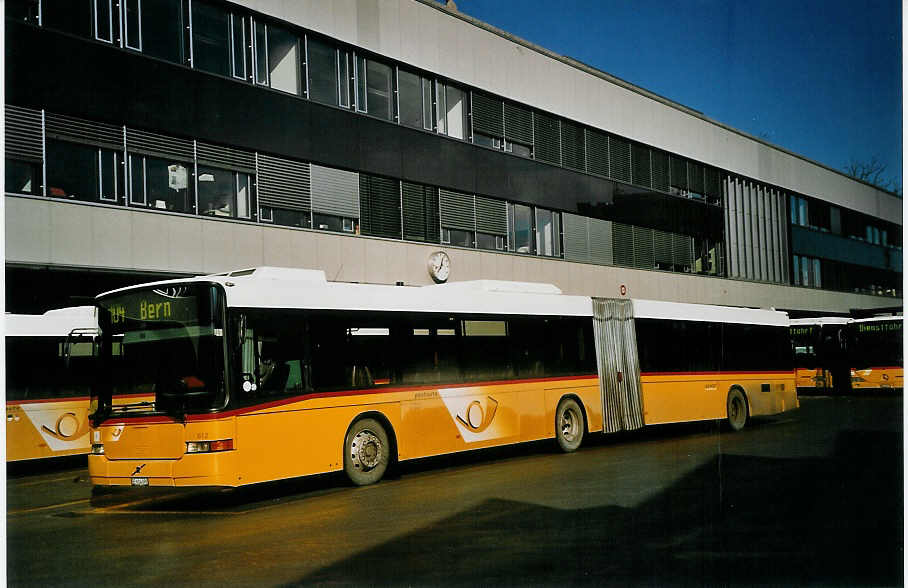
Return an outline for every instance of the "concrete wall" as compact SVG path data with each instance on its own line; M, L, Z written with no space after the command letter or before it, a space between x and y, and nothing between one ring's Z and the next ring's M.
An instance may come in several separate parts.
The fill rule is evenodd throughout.
M8 264L115 269L119 270L209 273L262 265L323 269L330 280L392 284L398 281L416 285L432 283L426 269L428 254L441 248L448 252L452 261L451 280L496 279L556 283L565 293L619 298L621 285L626 286L628 297L704 303L840 312L852 309L900 305L901 299L842 293L681 274L592 265L520 255L408 243L398 241L145 211L103 205L54 201L41 198L6 196L6 260Z
M478 88L740 174L871 215L901 224L901 200L829 169L753 139L688 110L677 107L622 84L614 83L519 43L426 2L409 0L247 0L239 2L260 12L330 36Z

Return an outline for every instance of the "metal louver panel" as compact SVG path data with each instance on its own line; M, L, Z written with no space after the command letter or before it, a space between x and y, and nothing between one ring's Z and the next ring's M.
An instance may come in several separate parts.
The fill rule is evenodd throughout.
M41 162L43 158L42 137L42 115L40 110L29 109L10 105L5 105L5 127L4 132L5 156L14 159L20 159Z
M441 189L439 190L440 204L440 221L442 226L446 228L470 231L475 231L475 220L474 199L473 195Z
M699 194L704 194L704 167L700 164L692 162L688 162L688 176L690 184L690 191Z
M439 213L437 188L408 182L402 182L402 198L403 238L408 240L437 243L440 241L439 228Z
M693 240L691 236L676 234L672 234L673 260L673 264L678 265L685 266L689 268L692 266L693 252Z
M630 266L634 266L634 242L632 226L614 222L612 227L613 259L615 265Z
M311 210L310 167L308 163L300 162L263 155L259 155L256 178L260 205L293 210L306 211Z
M136 153L154 154L164 154L190 161L194 160L195 152L192 140L171 137L151 132L127 128L126 132L127 146L128 151Z
M400 182L392 179L360 174L360 196L361 218L360 223L362 234L399 239L402 237L401 226L401 205Z
M654 261L660 264L673 265L673 242L672 233L657 230L653 230L654 254Z
M563 163L564 167L570 168L580 171L585 171L584 136L584 132L581 126L566 121L562 121L561 128L561 136Z
M533 122L531 110L506 102L504 104L504 135L507 140L531 146L533 145Z
M115 149L122 150L123 142L123 126L113 125L50 113L46 113L45 126L47 137L108 147ZM190 140L190 160L192 152Z
M609 134L609 157L611 177L616 180L631 183L631 165L630 142L615 136Z
M311 188L312 210L321 213L350 218L358 218L360 207L359 180L358 173L320 166L315 164L311 164Z
M635 185L647 187L651 187L652 183L650 155L650 148L640 144L632 143L632 180Z
M613 255L613 240L612 221L591 218L589 221L589 235L590 261L597 264L610 265L614 264Z
M652 188L663 191L669 191L669 157L667 153L656 150L651 150L652 170Z
M633 231L634 261L634 267L645 269L653 269L655 266L653 240L653 229L634 226Z
M474 131L494 137L501 138L503 135L503 104L501 100L493 98L477 92L472 92L472 121Z
M610 177L609 166L608 135L588 129L586 131L586 170L591 173L607 177Z
M201 142L197 142L197 156L199 164L210 165L244 171L254 171L255 167L255 153L232 148L213 145Z
M557 165L561 165L560 121L556 119L534 111L534 149L535 159Z
M507 204L505 201L488 198L480 196L476 196L475 202L476 214L476 230L480 232L496 235L506 236L508 231L507 218Z
M603 417L603 432L608 433L643 428L643 407L641 390L640 369L632 300L592 298L595 341Z
M686 190L688 187L687 171L686 160L676 155L670 155L670 185L682 190Z
M590 259L590 248L588 230L588 218L568 213L562 213L563 242L563 249L564 259L568 261L588 262Z

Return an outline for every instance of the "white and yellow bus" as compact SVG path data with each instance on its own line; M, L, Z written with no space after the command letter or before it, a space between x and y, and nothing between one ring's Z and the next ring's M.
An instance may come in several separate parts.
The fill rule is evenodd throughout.
M174 486L235 486L341 470L358 486L378 481L392 462L549 438L567 452L577 449L587 434L640 428L644 425L724 418L739 430L751 416L772 415L798 407L788 334L789 318L781 312L637 300L613 300L564 295L553 285L494 281L465 282L419 287L366 285L327 282L322 271L263 267L224 274L124 288L98 296L101 372L105 377L95 399L89 472L95 485ZM152 401L117 406L110 400L120 393L152 396Z
M10 462L88 453L90 444L88 415L90 388L94 374L92 354L92 342L97 330L94 306L85 306L52 310L40 315L4 314L6 389L6 460Z
M882 391L903 392L903 316L881 316L867 318L855 319L850 322L850 344L849 363L851 370L851 390L858 393Z

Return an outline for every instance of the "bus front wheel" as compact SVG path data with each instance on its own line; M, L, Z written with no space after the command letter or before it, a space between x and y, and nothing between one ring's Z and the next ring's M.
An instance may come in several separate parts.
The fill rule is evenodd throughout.
M390 446L388 436L382 424L374 419L367 418L356 421L350 428L345 438L344 449L344 469L348 477L355 485L360 486L371 484L380 480L387 469L390 457Z
M727 399L727 421L730 427L734 431L739 431L743 429L748 419L748 408L746 400L742 391L736 387L730 390Z
M560 402L556 411L555 427L556 439L561 450L565 452L572 452L579 448L583 439L584 433L584 417L579 405L573 398L565 398Z

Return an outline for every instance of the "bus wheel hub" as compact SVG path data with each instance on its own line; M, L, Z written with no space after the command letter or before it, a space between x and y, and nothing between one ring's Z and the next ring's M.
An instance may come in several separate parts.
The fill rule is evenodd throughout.
M380 439L368 430L360 431L354 438L351 448L351 457L355 467L364 470L369 470L374 468L379 465L381 459L382 447Z

